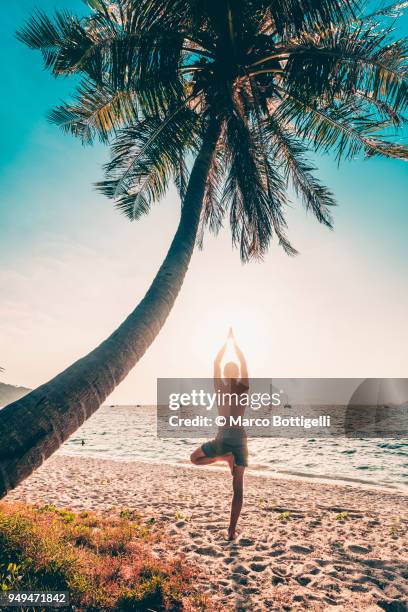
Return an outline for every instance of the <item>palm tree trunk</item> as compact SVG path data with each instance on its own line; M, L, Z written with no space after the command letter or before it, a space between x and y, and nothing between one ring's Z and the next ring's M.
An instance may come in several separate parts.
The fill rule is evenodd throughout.
M200 150L194 163L182 209L179 225L166 257L144 298L118 329L100 345L86 356L80 359L50 381L0 411L0 498L15 487L37 468L87 419L92 415L141 358L158 334L171 310L184 280L194 248L208 171L219 134L218 126L213 125L206 132Z

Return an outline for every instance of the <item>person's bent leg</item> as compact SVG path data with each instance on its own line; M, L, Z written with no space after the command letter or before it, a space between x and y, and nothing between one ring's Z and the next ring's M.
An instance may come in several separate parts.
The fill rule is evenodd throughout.
M235 465L233 472L233 495L231 507L230 522L228 533L228 539L233 540L236 535L236 527L241 511L243 503L243 482L244 476L245 466Z
M216 462L223 461L227 462L229 466L231 473L233 473L234 463L234 457L230 452L223 455L209 456L205 453L202 447L198 447L190 456L190 461L195 465L199 466L212 464Z
M206 455L203 451L201 447L198 447L190 456L190 461L195 465L207 465L216 462L218 459L218 457L210 457Z

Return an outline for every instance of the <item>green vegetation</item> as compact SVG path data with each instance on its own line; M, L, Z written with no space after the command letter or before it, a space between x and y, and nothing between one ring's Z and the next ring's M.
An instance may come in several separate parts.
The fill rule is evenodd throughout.
M150 546L164 536L158 524L143 522L139 514L128 510L114 516L103 516L90 512L76 513L50 505L39 507L2 503L0 509L0 585L3 591L15 589L38 590L64 590L70 592L71 602L78 610L85 611L106 609L126 611L135 610L207 610L211 601L199 594L194 585L195 574L194 569L186 565L181 558L173 557L166 559L154 557Z
M348 518L348 512L346 511L342 512L340 512L340 513L336 515L335 520L340 521L342 521Z
M283 512L277 517L279 521L284 521L288 520L291 516L291 513L288 511L284 511L286 512Z
M120 518L125 519L127 519L131 521L140 521L142 517L140 513L134 510L132 510L127 508L123 508L120 512Z
M395 518L392 522L390 528L390 534L392 538L396 539L400 536L402 536L405 532L404 526L399 518Z

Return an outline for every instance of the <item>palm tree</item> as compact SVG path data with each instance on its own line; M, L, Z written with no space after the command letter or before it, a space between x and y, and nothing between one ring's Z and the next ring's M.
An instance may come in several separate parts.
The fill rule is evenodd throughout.
M205 227L216 233L228 217L234 245L239 247L241 259L262 258L274 237L290 256L296 252L286 236L285 211L289 183L318 221L331 228L332 193L315 178L313 164L305 157L308 150L333 151L338 160L360 154L408 159L407 149L393 139L392 132L403 125L407 99L407 41L393 39L392 30L382 25L383 19L397 10L394 6L371 15L357 16L354 0L89 0L91 12L82 18L61 10L51 18L37 11L17 34L21 41L42 53L45 67L57 77L75 75L77 86L74 100L51 111L51 121L88 144L98 138L111 146L112 157L106 167L106 177L98 186L132 221L147 213L151 204L164 195L171 179L177 184L182 201L179 225L167 255L144 299L113 334L92 352L37 389L0 412L0 495L4 495L32 472L94 412L143 355L163 326L181 287L196 242L202 243Z

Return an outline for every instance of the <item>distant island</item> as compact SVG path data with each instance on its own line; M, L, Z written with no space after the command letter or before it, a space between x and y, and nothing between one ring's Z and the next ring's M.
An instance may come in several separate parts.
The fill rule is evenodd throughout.
M31 391L31 389L20 386L16 386L3 383L0 383L0 407L3 407L10 403L19 399Z

